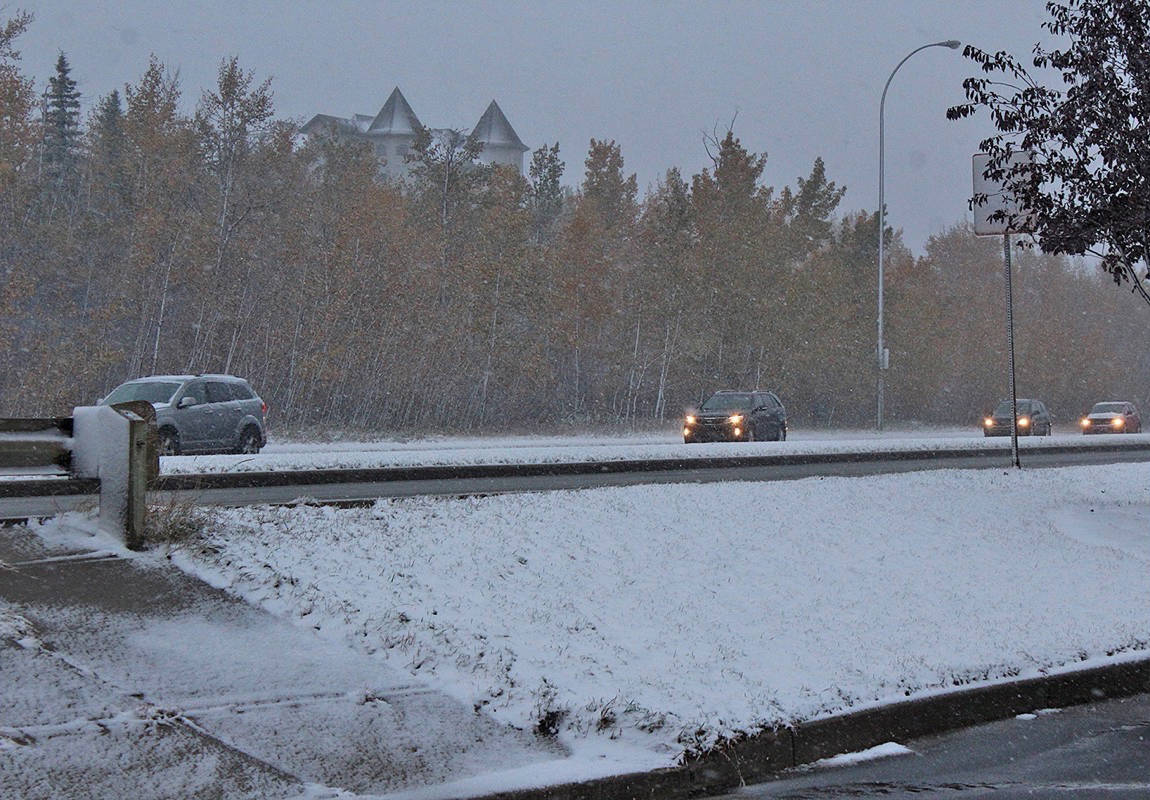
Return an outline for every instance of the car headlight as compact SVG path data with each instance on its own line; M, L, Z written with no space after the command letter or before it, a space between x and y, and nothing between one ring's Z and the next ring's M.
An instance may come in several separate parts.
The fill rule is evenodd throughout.
M1124 424L1124 420L1121 418L1116 418L1112 420L1112 425L1116 428L1122 427Z
M728 418L728 422L732 424L736 424L740 423L743 419L743 415L737 414L733 414Z
M682 432L684 437L689 436L691 432L690 428L688 427L684 427Z
M693 415L686 415L685 421L687 425L693 425L696 421L696 417Z
M1028 427L1030 423L1029 417L1020 417L1017 424L1021 427Z
M1089 419L1087 418L1083 418L1080 424L1084 427L1089 427L1091 423Z
M992 427L994 425L994 421L993 419L988 417L984 419L984 426L988 427Z

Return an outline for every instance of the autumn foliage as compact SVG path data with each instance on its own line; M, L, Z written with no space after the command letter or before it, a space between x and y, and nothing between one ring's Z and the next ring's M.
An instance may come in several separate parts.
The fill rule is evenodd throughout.
M748 151L731 131L707 143L711 165L688 178L674 168L642 195L617 143L595 138L568 189L557 143L537 150L528 175L478 164L466 144L423 139L405 183L385 181L368 149L329 138L301 139L296 124L275 118L271 85L229 58L187 117L177 77L155 59L136 81L100 99L72 124L41 109L13 45L29 19L20 16L0 26L0 414L46 416L92 401L123 380L145 374L221 371L247 377L270 405L273 430L317 428L388 432L544 430L601 425L674 428L682 410L718 388L770 388L781 394L795 425L870 425L875 405L876 214L840 208L843 194L818 158L793 188L773 189L765 180L767 156ZM969 424L1006 392L1000 248L959 222L914 257L889 230L887 332L891 352L886 411L893 421ZM1150 358L1137 345L1144 318L1130 295L1116 291L1089 266L1034 252L1019 253L1016 283L1020 394L1041 397L1064 422L1100 399L1133 399L1150 408Z

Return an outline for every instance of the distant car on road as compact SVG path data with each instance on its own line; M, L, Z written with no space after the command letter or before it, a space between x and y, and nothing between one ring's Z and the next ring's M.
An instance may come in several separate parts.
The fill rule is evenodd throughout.
M160 455L175 455L189 453L257 453L266 443L266 405L245 380L230 375L203 374L199 375L164 375L141 378L122 384L99 402L105 405L134 401L146 401L152 404L156 411Z
M1052 431L1052 417L1043 402L1032 399L1017 399L1017 427L1018 435L1035 435L1050 436ZM1011 401L1007 399L999 402L992 413L983 418L983 436L1009 436L1011 432Z
M712 441L755 441L760 440L781 441L787 438L787 422L785 408L775 393L768 391L754 391L750 392L723 390L712 394L698 410L686 415L682 432L685 443Z
M1141 424L1140 415L1134 403L1122 401L1097 402L1091 410L1080 422L1083 434L1118 433L1141 433Z

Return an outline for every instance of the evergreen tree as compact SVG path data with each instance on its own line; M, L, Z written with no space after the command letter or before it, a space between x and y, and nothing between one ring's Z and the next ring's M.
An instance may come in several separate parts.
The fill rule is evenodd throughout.
M59 179L75 169L77 147L79 136L79 112L80 104L76 81L70 77L71 69L64 53L60 52L56 65L56 73L49 81L49 90L45 93L44 120L44 168L49 177Z
M824 245L830 242L833 236L833 215L846 191L846 187L837 187L834 181L827 181L824 162L820 157L816 157L810 174L806 179L798 178L798 189L793 194L788 187L781 193L780 204L787 230L788 257L793 263L797 264Z
M748 213L760 213L770 206L773 189L759 185L767 160L766 154L750 153L730 129L723 140L718 143L717 151L711 154L713 168L711 172L705 171L695 179L693 191L698 201L705 205L713 204L717 222L721 224L731 223Z
M694 267L703 277L705 289L699 300L700 316L707 321L699 333L701 346L706 341L707 352L699 370L711 386L751 386L758 384L763 374L773 375L784 348L778 345L789 329L781 309L783 270L767 268L781 261L777 254L779 241L772 187L760 184L767 155L750 152L730 130L711 153L713 167L693 176L691 196L698 235ZM772 342L772 348L764 348L763 342Z
M88 129L88 151L97 204L106 205L118 201L122 205L127 206L130 183L126 173L127 142L124 127L124 114L118 89L114 90L98 101Z
M588 155L585 161L585 176L582 189L584 203L592 205L598 214L600 224L606 229L627 228L634 222L637 212L637 179L634 173L624 178L623 167L624 162L620 147L614 140L608 141L591 139Z
M532 214L532 240L539 243L550 238L550 230L562 210L564 197L560 182L566 165L559 157L559 145L557 141L551 148L545 145L534 151L529 169L530 203Z

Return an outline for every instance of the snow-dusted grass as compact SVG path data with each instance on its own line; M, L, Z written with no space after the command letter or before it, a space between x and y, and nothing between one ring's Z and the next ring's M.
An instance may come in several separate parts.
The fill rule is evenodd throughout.
M1021 471L940 471L862 478L826 478L784 482L654 486L457 499L385 500L368 509L261 507L211 510L211 534L178 559L190 568L275 611L349 642L456 694L514 725L556 730L571 747L640 746L672 762L685 751L704 749L728 736L954 686L1043 671L1150 647L1150 496L1144 464Z
M15 607L0 600L0 640L9 640L23 647L35 647L38 643L33 627L30 622L17 612Z
M508 463L549 463L641 459L683 459L726 456L908 450L962 450L1009 447L1009 437L984 438L974 427L874 432L841 430L825 431L793 430L786 442L684 444L675 429L662 433L610 436L443 437L409 440L299 442L274 440L259 454L162 457L161 472L173 474L231 471L356 468L432 465L436 466ZM1086 437L1077 432L1045 437L1020 437L1020 448L1053 444L1077 446L1105 443L1133 444L1150 442L1150 434Z

